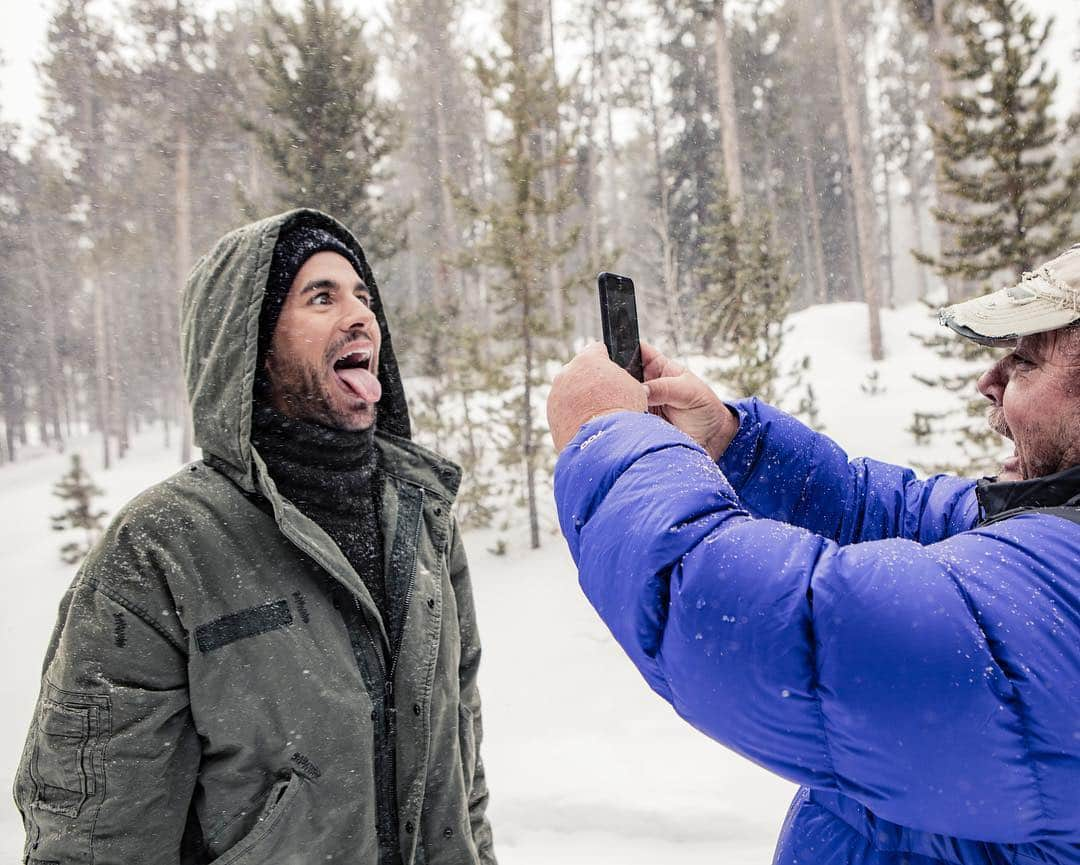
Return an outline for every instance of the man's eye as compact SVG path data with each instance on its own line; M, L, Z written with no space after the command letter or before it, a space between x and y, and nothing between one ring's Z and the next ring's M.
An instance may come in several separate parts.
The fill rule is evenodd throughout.
M327 291L321 291L312 296L310 303L314 305L327 305L330 301L330 293Z
M371 305L371 297L365 293L357 293L356 297L367 306L370 307Z

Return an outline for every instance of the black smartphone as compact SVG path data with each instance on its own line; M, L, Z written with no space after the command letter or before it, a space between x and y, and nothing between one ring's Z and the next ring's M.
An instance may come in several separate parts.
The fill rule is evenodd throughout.
M612 361L626 370L639 381L643 381L643 367L636 307L634 282L628 277L602 271L598 276L599 298L604 341Z

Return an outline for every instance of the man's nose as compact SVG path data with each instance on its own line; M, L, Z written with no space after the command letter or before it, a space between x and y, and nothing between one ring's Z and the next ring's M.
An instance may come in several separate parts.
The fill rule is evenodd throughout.
M369 305L355 295L349 301L342 321L341 328L346 331L354 329L363 329L370 333L377 325L375 314Z
M996 405L1000 405L1005 384L1002 362L997 362L978 379L977 386L980 393Z

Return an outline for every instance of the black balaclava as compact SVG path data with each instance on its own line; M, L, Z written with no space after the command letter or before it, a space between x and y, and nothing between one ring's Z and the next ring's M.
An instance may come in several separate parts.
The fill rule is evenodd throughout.
M309 257L320 251L332 251L345 257L361 277L365 271L356 255L341 240L322 227L299 223L282 230L274 249L260 317L258 367L254 394L255 404L252 421L252 443L264 461L280 493L317 524L333 539L367 587L386 622L390 622L383 564L383 548L378 505L378 458L374 440L375 424L366 430L354 431L331 428L312 421L288 417L268 404L269 382L264 363L286 298L297 273Z

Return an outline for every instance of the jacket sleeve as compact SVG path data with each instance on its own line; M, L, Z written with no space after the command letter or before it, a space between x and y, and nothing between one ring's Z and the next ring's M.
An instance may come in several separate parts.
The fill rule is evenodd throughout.
M690 440L655 417L620 412L589 422L559 458L555 485L561 525L577 565L583 591L652 688L698 729L791 781L851 797L887 820L925 831L1000 843L1080 836L1080 799L1074 794L1080 771L1080 742L1074 735L1080 704L1080 595L1075 563L1080 552L1080 537L1067 521L1044 516L1020 518L927 546L899 539L842 546L802 528L750 516L717 466Z
M754 398L733 403L731 407L739 414L739 432L718 463L748 512L799 526L843 544L888 538L905 538L927 545L972 527L978 514L973 481L941 475L920 481L910 469L864 458L851 460L831 438L811 430L796 419Z
M185 643L167 592L155 590L153 573L133 556L126 555L115 534L93 552L64 599L44 667L42 685L16 779L15 796L26 830L25 862L100 865L175 865L178 861L199 760L199 747L189 714Z
M466 732L466 738L472 745L471 754L464 754L463 759L472 764L466 766L466 778L471 780L468 796L471 829L480 860L483 865L496 865L491 826L486 813L489 796L481 750L483 734L480 696L477 681L481 652L471 580L464 547L456 521L453 525L450 552L450 574L458 611L461 646L459 677L461 700L465 716L462 721L471 727Z

